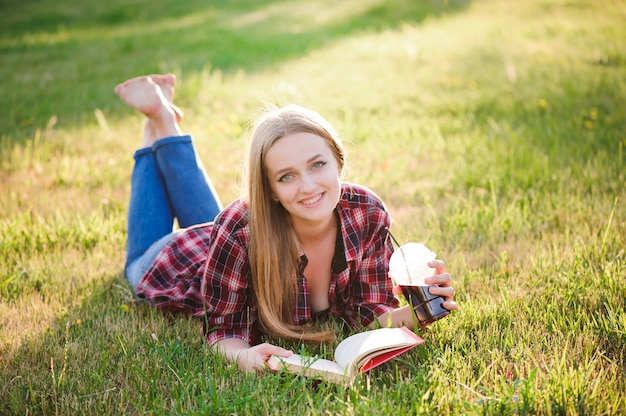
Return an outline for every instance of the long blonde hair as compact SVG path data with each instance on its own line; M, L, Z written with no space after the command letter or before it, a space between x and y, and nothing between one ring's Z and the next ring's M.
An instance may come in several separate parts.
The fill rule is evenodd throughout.
M279 204L274 201L266 166L266 156L270 148L281 138L292 134L305 132L314 134L326 140L341 169L345 164L345 150L336 132L329 123L316 112L296 105L277 107L269 105L265 113L254 123L249 148L247 168L247 196L249 213L250 243L249 253L253 287L258 301L258 316L262 329L271 335L308 342L329 342L335 337L333 331L324 331L314 326L298 326L294 321L294 309L296 300L299 248L290 220L289 213Z

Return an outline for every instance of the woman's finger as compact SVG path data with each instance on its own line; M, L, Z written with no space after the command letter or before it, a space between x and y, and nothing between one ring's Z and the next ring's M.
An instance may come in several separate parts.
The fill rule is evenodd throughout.
M455 294L455 291L453 287L449 286L432 286L429 288L429 292L433 295L435 295L443 297L449 300L452 300Z
M427 278L424 279L424 282L429 285L451 286L451 277L448 273L444 273L442 274L436 274Z

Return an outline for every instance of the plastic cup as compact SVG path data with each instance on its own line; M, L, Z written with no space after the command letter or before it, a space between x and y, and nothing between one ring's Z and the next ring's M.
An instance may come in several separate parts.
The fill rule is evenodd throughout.
M443 297L431 294L429 290L430 286L424 283L424 279L431 276L435 273L435 269L429 267L427 263L435 259L437 255L421 243L408 243L399 247L391 256L389 275L402 290L403 294L416 313L416 316L422 326L428 325L448 315L449 311L443 307Z

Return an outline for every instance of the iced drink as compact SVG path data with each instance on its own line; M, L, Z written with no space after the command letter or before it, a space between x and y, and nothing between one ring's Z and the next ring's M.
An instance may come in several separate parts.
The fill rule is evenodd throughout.
M402 290L406 299L412 306L421 325L424 326L429 324L448 315L449 311L442 306L444 300L441 296L432 295L429 291L430 286L424 283L424 279L431 276L435 273L435 269L429 267L428 263L436 258L436 254L422 244L413 242L402 245L391 255L389 275Z

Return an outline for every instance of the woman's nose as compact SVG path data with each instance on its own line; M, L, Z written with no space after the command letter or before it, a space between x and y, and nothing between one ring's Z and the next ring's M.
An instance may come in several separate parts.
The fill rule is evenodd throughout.
M311 174L304 174L306 175L302 175L302 178L300 186L302 192L309 192L314 190L316 186L314 179Z

